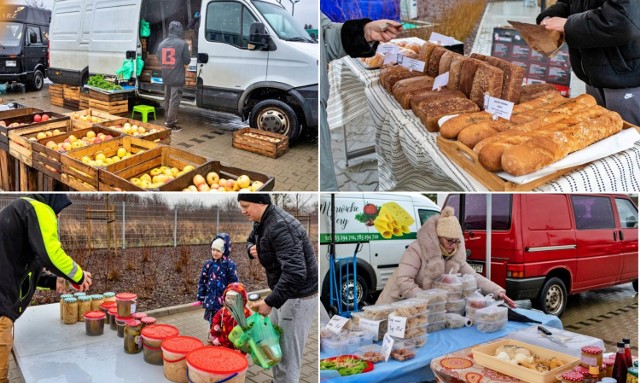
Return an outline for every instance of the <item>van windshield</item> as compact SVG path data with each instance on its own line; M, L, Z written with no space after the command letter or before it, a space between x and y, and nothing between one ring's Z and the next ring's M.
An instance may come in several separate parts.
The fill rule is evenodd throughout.
M315 43L311 38L304 28L301 27L293 17L288 14L287 10L277 5L261 1L254 1L253 3L255 6L265 18L279 38L288 41L293 41Z
M23 24L11 22L0 22L0 49L3 47L19 47L22 40L23 28Z

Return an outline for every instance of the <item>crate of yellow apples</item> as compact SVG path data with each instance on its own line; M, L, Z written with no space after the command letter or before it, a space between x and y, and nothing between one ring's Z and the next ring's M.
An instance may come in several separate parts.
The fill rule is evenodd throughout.
M275 183L275 179L263 174L247 170L226 166L217 161L212 161L189 172L172 183L170 190L181 190L185 192L243 192L266 191L273 190Z

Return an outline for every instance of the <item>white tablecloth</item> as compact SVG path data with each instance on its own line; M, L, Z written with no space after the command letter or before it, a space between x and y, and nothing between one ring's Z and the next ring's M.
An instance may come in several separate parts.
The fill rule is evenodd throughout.
M436 143L437 133L428 132L411 110L403 110L394 98L381 87L378 82L379 70L366 69L356 59L346 58L332 62L330 74L331 95L328 104L329 126L334 127L346 125L356 117L369 113L376 128L375 142L378 162L379 180L379 190L452 191L487 191L486 187L465 171L460 168L441 152ZM601 192L627 192L640 190L640 140L633 148L609 157L591 163L578 170L566 174L536 189L538 191L561 192L582 192L586 191Z

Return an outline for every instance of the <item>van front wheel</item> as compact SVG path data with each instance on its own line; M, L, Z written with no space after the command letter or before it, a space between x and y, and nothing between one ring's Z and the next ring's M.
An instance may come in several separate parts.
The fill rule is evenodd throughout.
M296 115L294 111L290 106L283 102L278 100L263 100L255 105L250 114L250 126L253 128L281 134L288 136L290 141L294 142L300 134L300 126Z
M36 70L33 75L33 79L28 84L30 89L33 90L38 91L42 89L44 84L44 75L42 71L38 70Z
M354 309L354 300L353 283L354 285L353 275L350 275L350 278L343 276L341 287L342 293L342 301L345 306L350 309ZM361 307L363 304L369 293L369 289L367 284L365 280L361 275L357 275L356 284L356 301L357 307Z
M544 313L560 317L564 311L566 307L568 295L564 282L560 278L552 277L546 281L537 299L536 306L541 309Z

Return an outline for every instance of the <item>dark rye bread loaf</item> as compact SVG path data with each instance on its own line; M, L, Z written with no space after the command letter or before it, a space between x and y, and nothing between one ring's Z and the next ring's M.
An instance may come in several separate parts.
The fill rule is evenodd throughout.
M477 104L480 108L484 109L484 98L485 94L494 97L499 98L501 97L504 72L500 69L483 62L478 64L472 85L471 91L469 98Z
M387 81L390 76L395 73L401 72L408 71L408 69L404 67L397 65L392 65L394 66L390 66L382 68L379 75L379 79L380 85L384 88L386 88Z
M482 62L478 60L470 58L465 58L462 64L462 68L461 72L459 85L458 89L460 90L468 97L470 96L474 78L478 65L482 64Z
M475 58L500 69L503 71L503 81L501 94L500 98L504 100L510 101L515 103L519 102L523 79L525 74L525 69L515 64L511 63L499 58L473 53L470 57Z
M447 86L450 89L455 89L455 90L459 89L461 73L462 71L462 64L466 58L461 55L455 55L452 60L449 69L449 80Z
M442 57L447 51L446 49L440 46L436 46L433 50L429 59L428 63L426 64L427 68L426 74L432 77L437 77L439 69L439 64Z
M430 43L426 42L428 43L423 44L420 49L419 54L418 60L425 62L425 74L426 72L428 67L428 63L430 59L431 55L433 51L438 45Z
M394 97L400 104L403 109L410 109L410 99L412 95L422 92L431 90L432 88L434 79L429 76L419 76L398 81L394 86L392 90Z
M454 58L458 56L463 56L459 54L451 51L447 50L442 56L440 60L438 72L438 75L440 75L450 71L450 67L452 62Z
M400 71L392 74L387 77L385 88L388 93L392 93L393 86L399 81L410 78L422 76L425 75L421 72L412 71L408 70L406 71Z

